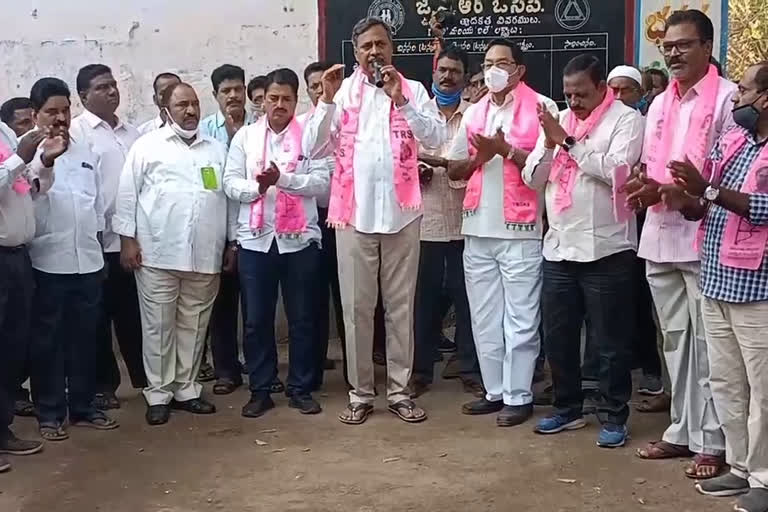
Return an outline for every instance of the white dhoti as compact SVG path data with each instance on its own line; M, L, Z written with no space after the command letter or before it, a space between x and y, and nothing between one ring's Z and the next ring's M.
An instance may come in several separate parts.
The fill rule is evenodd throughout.
M212 309L219 287L219 275L167 270L141 266L135 273L140 306L143 338L143 359L148 385L143 391L148 405L168 405L172 400L185 401L199 398L202 387L195 381L200 365Z
M487 392L486 399L490 401L502 400L507 405L517 406L532 403L531 389L534 370L540 347L539 325L541 320L540 303L542 280L542 244L540 240L510 240L467 236L465 240L464 260L465 280L471 315L473 332L484 386Z
M714 405L710 383L710 373L707 344L701 316L701 298L699 288L700 263L696 262L680 263L656 263L647 261L647 276L656 309L663 338L663 351L671 383L671 424L663 435L663 440L673 444L688 446L695 453L720 456L725 449L724 438Z

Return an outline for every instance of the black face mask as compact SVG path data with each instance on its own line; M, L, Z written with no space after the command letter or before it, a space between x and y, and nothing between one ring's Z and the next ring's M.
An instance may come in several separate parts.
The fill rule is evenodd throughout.
M734 122L743 128L752 133L756 132L761 113L754 105L763 95L765 93L761 93L751 104L745 105L735 108L732 112Z

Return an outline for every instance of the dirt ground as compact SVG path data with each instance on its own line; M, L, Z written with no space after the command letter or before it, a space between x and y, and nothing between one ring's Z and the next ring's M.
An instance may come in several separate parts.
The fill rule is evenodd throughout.
M683 474L684 461L646 462L633 456L636 447L659 436L668 421L665 415L632 415L630 444L622 449L608 450L596 448L597 426L593 417L587 429L546 438L532 433L533 421L517 428L497 429L494 416L470 417L460 414L460 404L472 397L462 393L459 382L438 379L436 386L419 400L429 413L428 422L408 426L386 411L384 397L379 398L376 412L363 427L344 426L335 419L347 399L340 369L329 373L324 393L317 395L325 410L318 416L306 417L287 407L286 398L277 396L277 408L258 420L241 418L240 409L249 396L244 388L227 397L211 396L220 410L207 418L176 412L165 427L148 427L144 421L144 402L136 390L122 390L123 408L114 414L122 425L113 433L71 428L71 440L56 444L48 443L42 455L12 459L14 470L0 477L0 512L84 512L331 511L352 512L458 511L645 511L704 512L732 510L731 500L701 497ZM19 435L35 436L36 423L27 419L15 422ZM546 414L547 408L537 408L536 417Z

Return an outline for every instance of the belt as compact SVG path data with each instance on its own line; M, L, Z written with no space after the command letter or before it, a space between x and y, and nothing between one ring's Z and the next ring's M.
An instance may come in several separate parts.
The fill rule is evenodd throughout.
M21 244L21 245L11 247L1 246L0 247L0 252L11 253L22 251L26 249L26 245L25 244Z

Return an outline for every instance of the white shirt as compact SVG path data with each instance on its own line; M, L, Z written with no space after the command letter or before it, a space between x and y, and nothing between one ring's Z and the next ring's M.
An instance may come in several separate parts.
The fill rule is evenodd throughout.
M274 161L281 173L276 185L268 189L264 197L264 208L263 229L258 233L252 232L250 226L251 203L261 196L258 191L259 186L254 177L257 163L255 160L262 151L263 140L258 140L258 125L251 125L239 130L231 142L224 178L224 188L229 198L238 202L239 206L237 240L244 249L265 253L269 251L276 238L279 254L301 251L313 242L321 244L322 237L318 222L318 215L315 196L327 193L330 183L330 179L324 159L318 160L312 166L307 158L301 158L294 173L283 172L286 164L285 157L281 158L283 139L287 135L288 127L278 134L274 132L267 122L267 154L264 161ZM307 222L307 231L298 237L277 236L274 229L275 223L277 188L286 192L303 197L302 204Z
M496 154L483 168L483 180L481 197L476 211L462 220L462 235L502 239L542 239L543 200L540 200L535 229L528 231L507 229L504 214L504 187L503 170L504 158ZM513 122L513 102L514 96L512 91L507 96L502 106L496 105L493 101L489 101L484 136L494 136L500 127L506 135ZM453 160L465 160L469 158L469 142L466 135L467 125L477 116L480 105L474 104L469 107L464 115L458 132L459 136L455 137L448 159ZM538 94L538 101L545 104L547 108L553 115L557 115L558 108L555 102L548 97Z
M421 211L403 211L397 201L394 185L394 166L390 138L390 113L393 103L384 91L365 81L363 87L357 136L355 141L353 166L355 210L350 224L363 233L396 233L422 215ZM336 147L342 113L348 89L355 82L346 78L336 96L333 105L320 101L305 126L304 138L309 157L313 159L329 156ZM417 140L425 147L437 149L445 138L445 123L432 111L423 107L430 99L423 85L413 80L407 80L414 99L399 109Z
M138 126L137 129L140 135L144 135L160 128L164 124L158 113L156 117L145 122Z
M99 157L105 210L105 227L103 235L104 252L111 253L120 252L120 238L112 229L112 219L114 215L116 198L120 177L129 149L140 135L136 128L119 120L114 129L105 121L85 109L81 115L73 119L70 131L77 140L87 141Z
M329 183L332 178L335 170L336 164L335 156L331 155L321 159L311 160L310 166L323 165L329 176ZM318 208L324 209L328 209L330 198L330 183L328 189L323 193L315 197L315 199ZM311 110L300 115L296 116L297 120L302 126L306 126L307 121L312 112Z
M104 264L102 247L96 233L103 231L105 225L103 196L98 156L86 142L71 136L68 149L54 161L55 182L46 195L35 197L34 204L36 226L35 237L28 247L33 268L44 272L56 274L86 274L101 270ZM40 149L30 165L38 174L43 167L40 158Z
M553 156L563 148L545 149L543 135L527 161L523 174L524 181L534 188L546 188L546 201L549 229L544 239L544 257L549 261L591 262L627 250L636 250L637 244L636 222L634 216L626 222L617 223L613 211L613 183L615 170L622 164L633 166L638 162L642 151L643 133L643 120L640 113L616 100L589 134L569 151L579 167L572 195L572 206L559 213L554 210L554 202L558 184L548 182ZM569 111L560 112L560 120L562 125Z
M129 152L120 180L113 227L116 234L136 238L142 249L142 265L161 269L214 274L221 272L222 259L228 232L228 202L222 187L223 171L226 159L226 147L214 139L200 135L189 147L167 125L138 139ZM206 190L203 184L203 169L211 167L216 177L216 189Z

